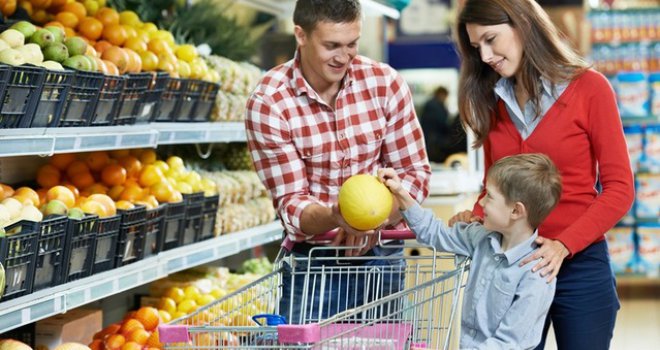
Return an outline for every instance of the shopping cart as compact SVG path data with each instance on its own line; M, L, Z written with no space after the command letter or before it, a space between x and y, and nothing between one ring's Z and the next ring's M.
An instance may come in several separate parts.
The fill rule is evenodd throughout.
M357 257L343 257L339 254L327 254L327 250L337 252L351 247L319 247L311 249L308 256L300 257L286 254L290 248L285 241L276 262L275 271L181 318L159 327L160 340L166 349L361 349L377 350L428 349L449 349L452 328L465 272L469 265L467 259L449 254L436 252L433 248L410 242L395 247L427 250L428 254ZM291 298L293 294L283 295L283 283L301 283L304 289L301 300L296 301L297 311L281 310L282 298ZM410 231L381 231L379 241L381 248L386 240L391 242L386 247L392 248L391 241L415 238ZM361 261L376 261L376 264L361 263Z

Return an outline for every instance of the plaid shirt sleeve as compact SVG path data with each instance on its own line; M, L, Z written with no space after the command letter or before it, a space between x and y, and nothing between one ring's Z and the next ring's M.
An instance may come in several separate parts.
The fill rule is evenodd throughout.
M418 203L422 203L429 194L428 186L431 174L431 170L426 153L422 130L415 112L411 94L408 86L399 74L393 71L395 77L390 86L386 103L389 123L382 149L383 167L391 167L398 170L402 181L402 185Z
M325 205L309 193L307 178L305 174L305 164L300 158L295 146L292 141L287 123L280 118L281 112L276 109L276 105L265 96L261 94L255 93L250 98L247 105L246 128L248 144L257 173L270 192L273 201L286 231L297 241L308 239L313 236L305 235L300 228L300 220L303 210L309 205L314 203Z

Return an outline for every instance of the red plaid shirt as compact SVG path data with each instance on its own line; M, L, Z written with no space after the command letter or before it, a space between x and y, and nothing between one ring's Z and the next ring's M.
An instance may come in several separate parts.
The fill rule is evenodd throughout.
M397 72L387 65L359 56L353 60L336 98L336 108L329 107L305 80L296 54L294 59L269 71L252 94L247 104L246 127L248 144L258 175L270 192L284 227L291 240L300 241L312 238L300 230L300 218L304 208L313 203L328 206L336 202L340 187L352 174L373 173L376 168L387 167L398 169L404 186L419 203L428 196L428 181L431 173L425 150L423 136L415 111L408 86Z

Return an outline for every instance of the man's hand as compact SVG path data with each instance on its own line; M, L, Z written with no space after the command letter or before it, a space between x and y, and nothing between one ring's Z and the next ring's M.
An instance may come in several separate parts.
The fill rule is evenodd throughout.
M344 251L346 257L363 255L377 244L378 237L377 230L360 231L353 228L347 224L341 215L338 204L334 204L332 207L333 214L338 224L339 228L336 236L331 243L334 246L355 247L363 247ZM364 243L366 238L366 244L363 248ZM386 225L387 221L382 225L382 226Z
M448 222L448 226L453 226L455 223L460 222L472 223L473 222L483 222L483 218L473 215L473 212L469 210L465 210L454 215Z
M540 237L538 237L535 242L541 246L531 255L523 260L519 265L522 266L537 259L541 259L532 269L532 273L541 270L540 275L544 277L548 276L547 281L549 283L557 276L565 257L569 255L569 251L561 241Z

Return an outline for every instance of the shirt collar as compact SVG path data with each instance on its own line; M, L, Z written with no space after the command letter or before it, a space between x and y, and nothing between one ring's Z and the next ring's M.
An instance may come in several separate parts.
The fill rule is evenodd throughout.
M516 100L515 97L514 85L512 80L508 78L500 78L495 85L494 91L497 98L507 100L507 96L514 101ZM553 84L546 77L540 77L541 84L544 94L551 96L556 99L559 97L553 94ZM559 83L555 85L555 92L563 91L563 87L567 86L569 83Z
M526 240L505 252L502 252L501 244L502 234L498 232L492 232L489 236L491 246L496 254L503 254L506 258L510 266L515 263L536 249L538 246L535 242L538 236L538 232L536 229L533 234Z
M303 74L300 61L300 50L296 49L293 61L293 78L291 82L292 86L291 87L296 91L296 95L299 96L306 93L306 94L311 95L310 90L315 97L317 94L315 90L309 84L304 77ZM343 88L350 86L352 84L354 77L353 67L353 63L350 63L347 72L343 79L342 84ZM359 58L355 57L354 61Z

